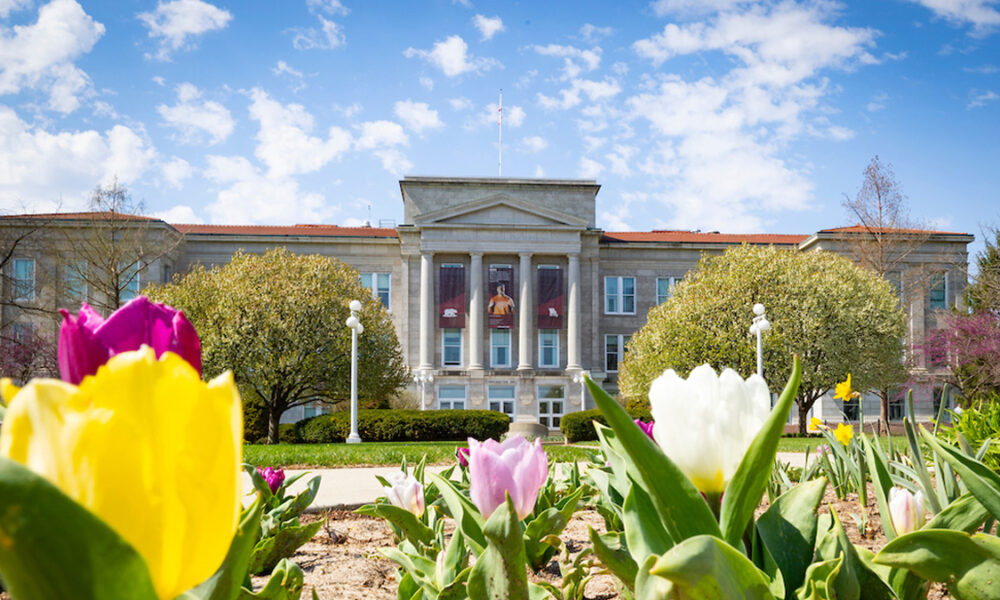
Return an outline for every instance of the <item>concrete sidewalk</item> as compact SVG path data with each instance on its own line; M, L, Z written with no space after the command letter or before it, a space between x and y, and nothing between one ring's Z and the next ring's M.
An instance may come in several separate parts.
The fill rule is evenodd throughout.
M321 477L320 489L316 499L310 508L310 512L327 509L351 509L373 501L384 494L382 487L374 475L386 477L400 468L394 466L381 467L356 467L303 470L285 470L286 476L304 472L309 473L292 485L290 491L294 494L304 489L307 482L317 475ZM804 464L804 454L800 452L779 452L778 457L781 461L800 467ZM248 495L254 491L249 474L242 473L244 490ZM429 472L440 472L448 466L429 466L425 468Z

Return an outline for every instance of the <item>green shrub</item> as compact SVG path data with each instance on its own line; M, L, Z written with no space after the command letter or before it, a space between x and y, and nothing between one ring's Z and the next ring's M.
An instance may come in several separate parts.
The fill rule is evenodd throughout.
M470 437L482 440L489 438L499 439L509 428L509 418L501 412L483 410L359 410L358 415L358 432L362 440L372 442L465 440ZM297 442L305 443L339 443L345 441L350 432L350 412L340 412L315 417L296 423Z
M560 428L569 444L581 441L597 440L596 430L593 425L594 421L607 425L606 419L598 408L585 411L580 411L567 414L561 418ZM628 407L628 412L633 419L639 419L647 422L652 420L649 410L645 408L636 408Z
M295 423L285 423L283 424L279 424L279 438L281 443L301 443Z
M262 402L256 394L249 393L245 390L241 390L243 413L244 435L244 440L253 443L267 437L268 429L268 414L266 405Z
M1000 438L1000 394L992 393L979 396L970 408L964 409L960 416L953 413L952 417L955 429L963 434L972 446L977 451L988 438L993 440L982 461L995 472L1000 473L1000 448L997 443ZM955 436L949 432L946 436L953 439Z

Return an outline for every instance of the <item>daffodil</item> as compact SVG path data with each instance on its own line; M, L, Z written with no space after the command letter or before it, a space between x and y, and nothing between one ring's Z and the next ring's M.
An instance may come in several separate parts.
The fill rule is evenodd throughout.
M164 353L158 361L154 349L146 347L116 355L78 386L52 379L34 380L12 395L0 433L0 454L20 463L49 480L72 499L92 512L128 542L146 562L158 598L173 598L210 577L222 563L236 530L240 507L240 470L242 443L241 399L228 372L205 384L194 367L173 352ZM0 389L6 397L14 386L3 384Z
M825 427L825 426L819 418L813 417L810 421L808 427L808 431L819 431Z
M845 402L849 402L854 399L859 397L860 393L852 390L851 374L849 372L846 380L837 384L836 383L834 399L840 399Z
M848 446L854 435L853 426L842 423L839 423L833 434L836 439L845 446Z

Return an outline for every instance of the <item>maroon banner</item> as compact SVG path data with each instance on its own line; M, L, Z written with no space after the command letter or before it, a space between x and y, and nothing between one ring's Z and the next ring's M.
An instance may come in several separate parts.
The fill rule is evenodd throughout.
M489 328L511 328L514 324L515 303L511 295L514 291L513 270L510 266L497 267L491 266L489 270L487 296L489 300L487 306L487 322Z
M564 299L562 270L551 268L538 269L537 286L537 329L561 329L563 324L563 307Z
M466 303L465 290L465 271L463 265L442 265L440 269L439 284L439 328L465 328Z

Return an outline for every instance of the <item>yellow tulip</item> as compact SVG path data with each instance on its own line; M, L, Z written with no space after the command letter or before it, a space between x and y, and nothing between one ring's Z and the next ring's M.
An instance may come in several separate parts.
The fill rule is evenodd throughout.
M14 385L10 378L0 378L0 405L6 406L18 391L21 389Z
M67 495L92 512L125 539L146 561L158 598L173 598L211 576L222 563L235 532L240 508L240 474L242 430L241 400L229 372L206 384L191 365L173 353L164 353L158 361L152 348L141 349L113 356L94 376L85 378L78 387L58 380L34 380L15 394L9 404L0 434L0 453L48 479Z
M834 435L837 440L845 446L848 446L854 434L853 430L853 426L842 423L839 423L837 427L834 431Z

